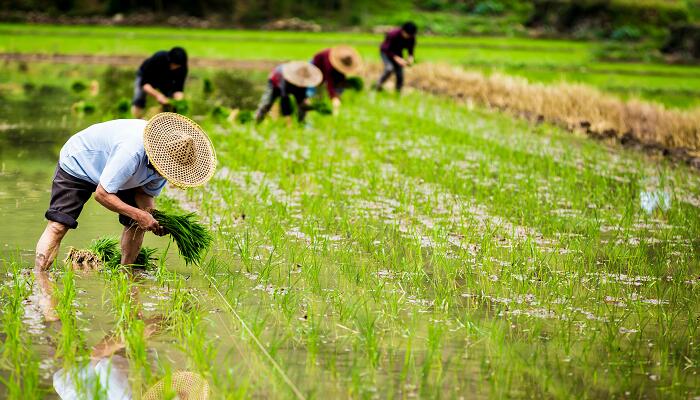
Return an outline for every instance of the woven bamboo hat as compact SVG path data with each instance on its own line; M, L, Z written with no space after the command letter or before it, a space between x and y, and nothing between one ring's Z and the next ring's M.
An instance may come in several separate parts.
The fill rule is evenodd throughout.
M170 183L181 188L195 187L205 184L214 174L217 162L215 151L211 142L206 134L198 124L186 117L175 113L164 112L156 115L149 120L144 131L144 146L149 159L157 171Z
M171 390L167 392L175 392L178 399L185 400L207 400L209 397L209 384L203 377L195 373L187 371L180 371L172 374L171 381ZM165 386L165 379L158 382L152 387L142 396L142 400L163 400L166 393Z
M322 72L315 65L302 61L291 61L282 65L282 74L285 80L299 87L316 87L322 82L323 78Z
M355 48L348 46L342 45L331 48L329 55L330 62L333 68L345 75L352 75L358 72L361 67L362 61L361 57Z

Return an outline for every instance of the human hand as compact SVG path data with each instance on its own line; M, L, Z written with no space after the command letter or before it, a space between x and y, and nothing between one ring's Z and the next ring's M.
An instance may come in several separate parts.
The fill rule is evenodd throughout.
M340 98L336 97L333 97L331 101L334 115L337 115L341 102Z
M162 94L159 94L156 98L157 101L162 105L170 104L169 103L169 98Z
M409 56L408 60L407 61L407 65L410 66L414 64L415 60L413 56Z
M404 67L407 65L407 61L401 57L397 56L395 56L394 59L395 62L401 66Z
M150 231L159 236L163 236L167 233L164 228L160 226L156 219L147 211L141 211L136 219L135 219L140 229L147 231Z

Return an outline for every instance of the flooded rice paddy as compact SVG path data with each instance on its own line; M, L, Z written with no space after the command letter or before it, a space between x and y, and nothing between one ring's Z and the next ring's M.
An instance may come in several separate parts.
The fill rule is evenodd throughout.
M160 380L184 369L207 380L213 398L697 398L700 394L700 269L698 263L700 223L700 177L689 169L588 140L546 125L533 126L497 113L417 93L398 98L390 94L346 93L343 113L335 118L312 114L305 125L290 127L277 119L258 126L233 123L210 111L231 100L204 84L216 71L196 72L188 83L192 116L212 135L221 165L216 176L204 189L185 192L168 188L159 206L197 211L217 235L216 246L203 266L185 267L166 239L149 236L146 244L160 249L158 266L148 271L72 272L60 263L51 271L60 322L45 322L37 307L34 277L31 272L34 245L43 227L51 179L61 145L73 133L94 122L125 115L115 104L130 94L130 72L83 66L7 63L0 74L0 214L2 353L3 396L22 398L56 398L53 376L57 371L79 371L112 348L127 361L129 384L136 399ZM97 237L120 234L117 218L91 200L81 216L79 229L68 234L60 254L72 246L85 248Z

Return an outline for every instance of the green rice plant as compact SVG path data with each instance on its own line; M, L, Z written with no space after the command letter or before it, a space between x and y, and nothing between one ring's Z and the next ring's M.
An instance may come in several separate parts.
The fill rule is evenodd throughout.
M120 98L116 103L114 106L114 109L117 114L122 115L128 113L131 107L131 101L127 98Z
M363 90L364 86L364 80L360 77L354 76L356 77L351 77L346 79L345 86L347 89L352 90L359 92Z
M188 100L184 99L177 100L175 99L170 99L169 104L163 106L163 111L168 111L177 113L185 115L188 115L190 111L190 106Z
M236 115L236 121L240 124L246 124L253 121L254 119L254 114L252 111L248 110L240 110Z
M62 289L59 295L56 311L61 321L61 327L59 339L56 350L57 357L63 358L63 367L68 371L72 371L82 362L85 355L85 339L82 330L80 329L75 306L77 291L75 284L75 274L72 268L66 264L63 271L62 282Z
M160 258L156 254L159 249L148 247L142 247L139 252L135 261L133 265L149 270L155 269L157 267L157 263Z
M310 108L311 110L315 111L320 114L324 115L328 115L332 114L333 109L330 103L327 99L323 98L314 98L311 103Z
M37 399L43 396L40 387L40 381L37 355L32 348L31 336L27 332L22 320L24 316L24 301L30 292L29 288L30 280L27 275L22 273L19 263L0 259L0 264L10 275L10 279L4 282L0 291L0 306L2 341L0 345L0 367L9 372L0 376L0 382L4 387L4 394L10 399Z
M195 213L181 214L169 213L156 210L152 210L153 216L172 238L177 245L179 253L183 258L187 264L199 264L208 250L211 246L213 242L213 237L206 227L197 221Z

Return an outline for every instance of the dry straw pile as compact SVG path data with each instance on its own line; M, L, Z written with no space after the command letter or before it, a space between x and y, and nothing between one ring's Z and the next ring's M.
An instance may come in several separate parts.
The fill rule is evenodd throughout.
M585 85L563 83L548 85L529 82L523 78L494 74L489 76L476 72L469 72L457 67L431 64L418 64L407 75L407 85L428 92L469 100L534 120L551 122L573 130L584 130L591 135L632 139L646 146L658 146L669 149L688 149L691 154L700 149L700 107L693 110L669 110L661 105L635 100L625 101ZM372 66L371 76L378 74L377 66Z

